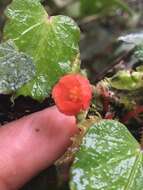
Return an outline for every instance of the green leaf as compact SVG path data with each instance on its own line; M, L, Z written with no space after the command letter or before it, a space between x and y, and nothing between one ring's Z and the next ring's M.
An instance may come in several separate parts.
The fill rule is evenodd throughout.
M30 57L23 53L19 52L18 51L13 41L10 40L6 42L1 44L0 45L0 93L3 94L8 94L14 92L19 88L29 81L34 77L35 73L35 67L33 63L33 61Z
M102 121L93 125L89 130L87 134L84 138L80 150L77 154L71 170L72 177L70 182L71 190L132 190L143 190L143 155L139 145L129 132L125 126L120 123L116 121L108 120L102 120Z
M72 19L68 17L64 16L57 16L49 17L45 10L38 0L13 0L12 4L7 8L6 14L9 18L4 31L4 35L6 39L13 39L20 50L25 52L34 58L36 69L36 76L34 80L27 84L18 91L16 95L21 95L30 96L38 100L42 100L49 95L54 84L58 81L60 77L71 71L72 64L76 57L79 52L78 44L80 36L80 31L78 27Z
M120 8L126 12L128 12L131 16L133 13L133 12L128 6L128 5L121 0L99 0L101 1L97 0L81 0L81 11L83 15L90 15L95 14L100 15L105 14L109 14L114 11L118 9L119 8Z
M138 70L139 71L133 71L131 72L127 70L126 71L122 70L124 71L120 71L111 78L108 81L111 86L112 87L119 90L130 90L128 91L137 90L143 88L143 72Z

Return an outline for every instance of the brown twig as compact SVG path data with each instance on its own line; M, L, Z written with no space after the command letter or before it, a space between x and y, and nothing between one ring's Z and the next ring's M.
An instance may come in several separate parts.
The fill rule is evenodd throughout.
M108 64L106 65L110 65L104 69L101 73L97 74L96 79L97 80L93 82L96 82L104 78L108 72L110 70L117 65L121 63L120 62L123 60L126 60L129 56L133 54L134 50L134 47L133 49L127 52L126 52L115 60L113 63L114 64Z

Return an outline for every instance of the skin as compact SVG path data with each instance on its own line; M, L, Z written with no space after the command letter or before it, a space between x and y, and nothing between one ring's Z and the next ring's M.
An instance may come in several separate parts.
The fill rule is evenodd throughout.
M49 108L18 120L8 124L0 128L0 189L5 190L15 190L21 187L34 176L42 170L49 166L63 154L71 143L71 138L74 134L78 132L77 130L75 117L71 116L67 116L59 112L56 106Z

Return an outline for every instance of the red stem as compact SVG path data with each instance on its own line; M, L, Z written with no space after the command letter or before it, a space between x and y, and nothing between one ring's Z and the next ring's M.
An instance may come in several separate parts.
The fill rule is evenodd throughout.
M105 117L103 118L106 119L110 119L110 120L114 118L115 114L113 113L106 113Z
M137 117L139 114L143 112L143 106L137 106L135 109L129 112L122 118L122 122L125 123L126 123L130 120L129 119Z
M103 97L103 113L106 114L109 110L109 97Z

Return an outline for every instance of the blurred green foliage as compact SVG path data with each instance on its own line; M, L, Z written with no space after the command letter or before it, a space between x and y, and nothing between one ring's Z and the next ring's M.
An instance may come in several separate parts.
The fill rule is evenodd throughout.
M80 0L81 2L81 13L84 15L90 15L95 14L99 15L110 14L115 11L117 11L117 9L120 9L130 14L131 16L133 13L133 12L127 4L121 0L99 0L101 1L97 0Z

